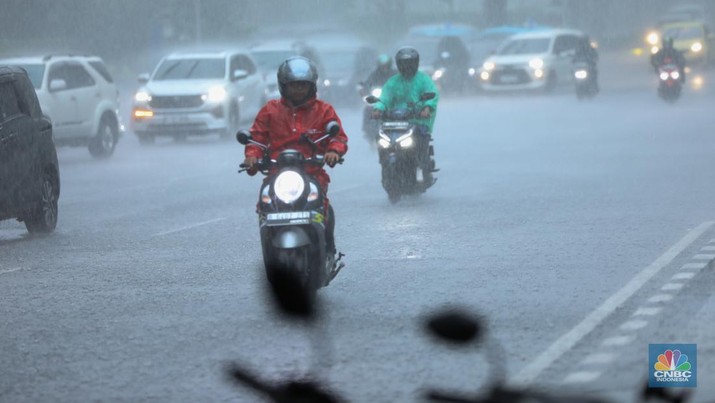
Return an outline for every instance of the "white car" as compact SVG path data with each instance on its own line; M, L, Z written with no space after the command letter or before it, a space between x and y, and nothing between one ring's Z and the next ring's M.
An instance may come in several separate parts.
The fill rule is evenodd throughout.
M573 68L572 64L578 42L586 35L578 30L554 29L549 29L513 35L502 43L493 55L489 56L484 62L479 72L479 80L482 89L486 91L513 90L539 90L550 91L559 85L573 83Z
M0 60L0 64L19 66L26 70L34 86L43 112L52 121L54 142L58 145L87 146L92 156L96 158L106 158L112 154L123 131L123 126L119 117L119 94L117 88L102 59L96 56L49 55Z
M266 103L266 93L265 82L250 54L244 50L228 51L197 53L175 53L165 57L159 62L153 73L140 75L139 80L143 85L135 94L132 115L132 129L142 144L149 144L154 142L156 136L166 136L184 140L189 135L219 134L223 138L233 137L242 122L251 122L259 110Z

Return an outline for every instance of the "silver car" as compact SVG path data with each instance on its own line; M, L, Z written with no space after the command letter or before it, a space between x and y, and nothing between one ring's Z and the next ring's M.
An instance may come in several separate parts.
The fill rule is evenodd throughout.
M161 60L151 75L146 74L140 75L139 80L143 85L135 94L132 115L132 129L142 144L153 143L156 136L166 136L184 140L189 135L217 134L224 138L232 137L243 122L252 122L259 109L266 103L266 91L264 79L257 69L256 64L248 52L238 50L207 53L177 53L167 56Z

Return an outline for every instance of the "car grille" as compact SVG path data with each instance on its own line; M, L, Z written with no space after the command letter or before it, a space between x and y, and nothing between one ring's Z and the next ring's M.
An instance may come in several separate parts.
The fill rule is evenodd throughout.
M153 96L149 104L153 108L192 108L201 106L203 102L201 95L186 95L182 96Z

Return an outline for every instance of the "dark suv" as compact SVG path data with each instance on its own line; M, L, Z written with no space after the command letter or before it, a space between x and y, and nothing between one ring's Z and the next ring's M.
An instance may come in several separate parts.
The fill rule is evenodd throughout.
M48 233L54 230L57 222L60 187L58 160L52 136L52 125L49 119L43 115L35 90L24 69L10 66L0 66L0 220L15 218L19 221L23 221L30 233Z

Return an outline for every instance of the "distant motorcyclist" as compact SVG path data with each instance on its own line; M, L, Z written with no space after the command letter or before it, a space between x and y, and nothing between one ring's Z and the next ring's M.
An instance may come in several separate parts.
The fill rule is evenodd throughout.
M424 182L428 188L434 183L432 172L436 170L434 161L430 156L430 141L434 123L439 96L435 84L427 74L418 70L419 64L419 54L417 50L411 47L402 47L396 54L395 59L399 74L395 75L386 82L383 88L379 103L374 104L372 114L373 118L379 119L384 111L399 108L405 108L418 103L422 94L430 92L436 94L433 99L422 102L423 107L420 111L418 116L412 119L419 129L419 143L421 159L420 163L422 170Z
M453 92L459 92L463 89L465 82L469 79L469 75L468 71L470 59L469 51L464 43L459 37L453 36L447 36L440 40L437 47L438 59L434 62L435 68L443 68L446 70L440 80L442 83L442 89Z
M673 47L673 43L674 41L672 37L667 37L663 39L663 47L651 56L651 64L654 68L657 74L660 66L667 64L675 64L678 68L681 83L685 83L685 59L682 53Z
M371 95L372 91L377 88L382 88L387 80L399 72L393 68L393 61L391 56L387 54L382 54L378 56L375 70L371 72L369 76L361 83L362 85L361 96ZM373 143L379 126L375 121L370 119L372 108L366 107L364 111L363 124L362 128L366 138ZM380 94L372 94L379 97Z
M585 63L589 69L589 76L593 81L594 85L598 88L598 71L597 66L599 58L598 52L592 44L588 36L584 36L579 39L576 47L573 62L574 64L579 63Z

